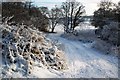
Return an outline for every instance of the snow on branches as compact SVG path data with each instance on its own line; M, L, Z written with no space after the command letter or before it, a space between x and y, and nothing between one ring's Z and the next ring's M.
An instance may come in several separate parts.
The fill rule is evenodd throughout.
M64 55L62 51L58 50L56 46L52 44L52 42L46 38L44 34L43 33L38 31L39 30L34 30L32 29L28 26L21 24L23 25L11 26L10 26L6 23L2 23L0 27L0 34L2 34L2 39L1 45L2 43L2 60L3 62L6 66L3 68L8 67L6 68L15 72L17 72L21 71L25 73L26 74L30 74L32 69L32 66L37 66L47 68L52 68L57 70L61 70L66 69L67 66L66 63ZM3 74L7 74L4 72L3 70Z

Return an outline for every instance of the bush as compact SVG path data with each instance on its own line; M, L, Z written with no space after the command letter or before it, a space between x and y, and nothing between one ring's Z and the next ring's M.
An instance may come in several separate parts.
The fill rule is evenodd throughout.
M22 24L28 25L28 26L32 25L38 29L42 31L46 31L44 32L48 31L48 22L49 24L48 19L45 15L43 15L39 9L40 8L34 7L35 6L31 5L31 2L25 2L27 3L19 2L3 2L2 5L2 21L5 22L5 20L8 16L9 17L13 16L14 17L7 22L9 23L13 22L12 23L11 25Z
M119 30L118 32L119 28L118 24L120 23L117 22L112 22L108 25L103 26L103 28L101 32L101 35L99 36L102 36L102 40L103 39L111 43L111 44L118 45L119 45L118 42L118 36Z
M2 77L10 75L7 72L9 71L5 69L8 68L11 72L12 73L17 72L21 72L26 74L26 75L30 74L33 67L36 66L46 68L50 68L60 70L66 69L67 67L65 58L63 52L59 50L58 49L51 41L46 39L45 35L43 33L36 30L34 30L28 27L24 27L27 25L19 25L19 27L15 26L10 26L6 24L2 24L1 26L0 24L0 34L2 34L2 39L1 37L2 42L0 42L0 44L2 44L2 59L4 66L2 65L3 68L1 69L5 71L5 74L2 75L4 76ZM14 68L13 66L14 64Z

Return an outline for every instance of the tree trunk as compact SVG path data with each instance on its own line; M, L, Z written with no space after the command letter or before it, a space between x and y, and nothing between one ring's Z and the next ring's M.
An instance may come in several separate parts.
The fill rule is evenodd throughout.
M51 31L53 34L55 27L52 27L52 31Z
M71 25L70 29L72 30L73 26L73 12L74 6L73 8L73 3L71 3L71 9L72 7L71 12Z
M52 27L51 30L52 28L51 32L54 32L54 21L52 21Z
M77 18L80 12L81 8L81 6L80 6L76 14L75 13L75 17L73 21L73 31L76 26L76 24Z

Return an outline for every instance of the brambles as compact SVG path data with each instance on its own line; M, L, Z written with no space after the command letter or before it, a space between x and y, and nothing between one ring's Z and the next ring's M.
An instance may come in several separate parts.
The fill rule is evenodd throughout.
M38 65L42 67L51 68L58 70L66 69L66 63L63 52L58 50L56 46L51 43L51 41L47 40L44 34L43 33L36 30L34 30L28 27L24 27L27 25L19 25L19 27L14 26L10 26L6 24L2 24L0 27L0 33L2 33L2 42L3 48L2 46L3 51L2 54L3 62L5 62L5 64L9 66L7 67L13 71L20 71L17 69L22 68L22 70L26 72L26 74L27 74L31 73L32 67L33 66ZM12 67L14 63L14 69L11 68L11 65ZM37 64L34 62L38 62Z

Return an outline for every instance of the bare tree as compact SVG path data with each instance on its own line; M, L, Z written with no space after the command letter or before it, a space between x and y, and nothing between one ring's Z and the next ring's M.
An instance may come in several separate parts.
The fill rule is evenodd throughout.
M77 26L81 20L79 19L82 19L82 14L85 13L84 7L80 2L76 2L75 0L74 1L72 0L70 3L70 10L71 14L70 12L71 22L71 27L70 28L73 32L75 28ZM80 20L80 21L79 22L79 20Z
M49 19L51 32L54 32L54 30L59 21L62 16L62 12L60 8L58 8L55 4L55 7L50 10L46 7L40 7L39 9L41 10L42 14L48 17Z
M54 30L59 21L62 16L62 12L61 9L56 6L54 7L56 8L52 8L49 14L49 16L51 23L51 32L54 32Z
M74 0L68 0L70 1L63 2L62 6L63 14L64 16L66 21L64 21L68 23L64 24L66 26L64 27L66 32L67 32L71 31L69 32L74 31L75 27L79 24L82 18L83 13L85 13L84 7L81 3ZM67 29L67 30L66 31L66 29Z
M63 20L64 18L63 22L64 28L64 32L68 32L69 28L69 19L70 13L69 15L70 9L70 3L66 1L67 2L63 2L61 6L63 15Z

